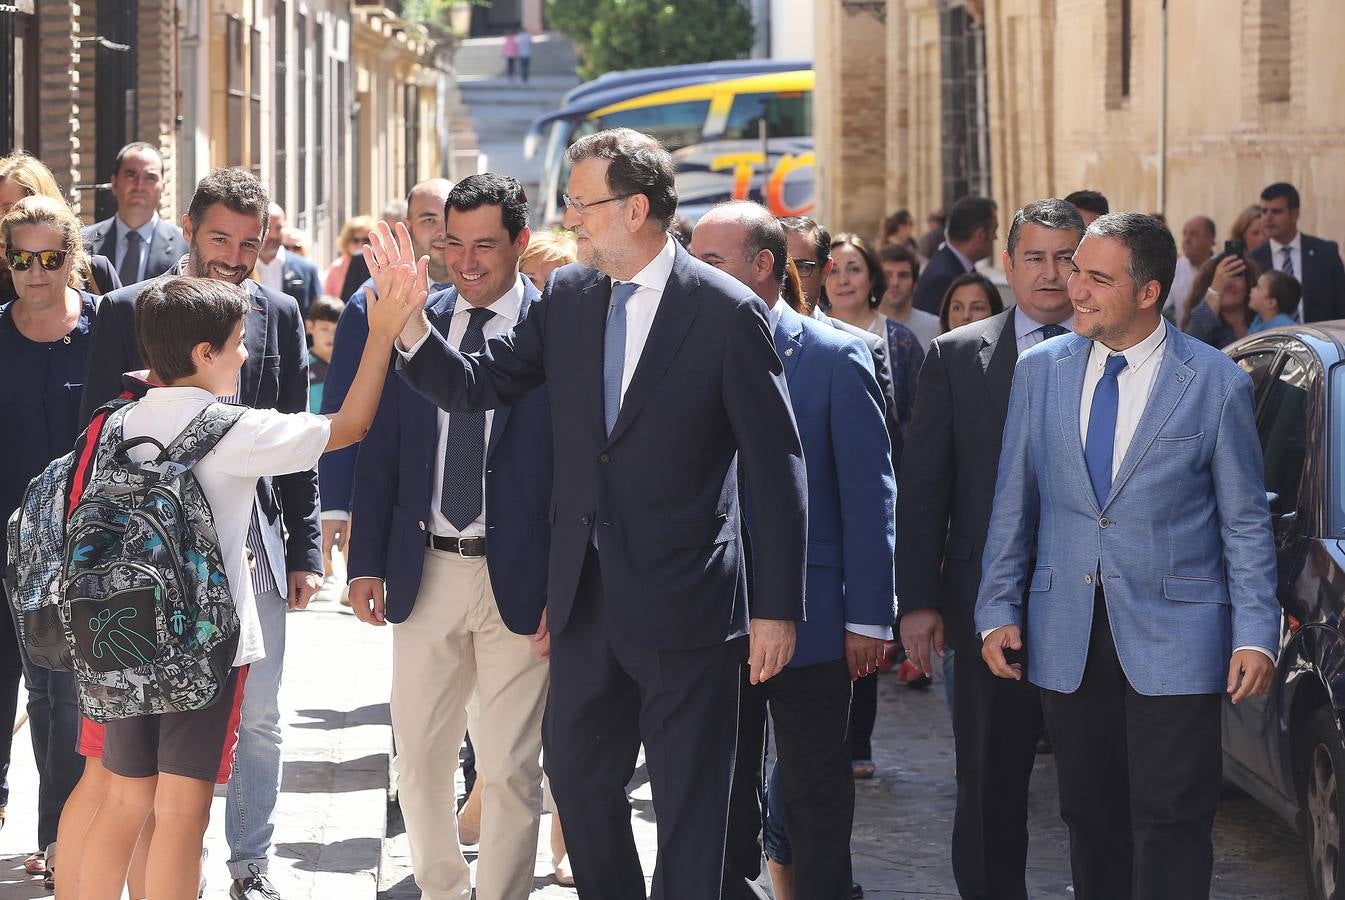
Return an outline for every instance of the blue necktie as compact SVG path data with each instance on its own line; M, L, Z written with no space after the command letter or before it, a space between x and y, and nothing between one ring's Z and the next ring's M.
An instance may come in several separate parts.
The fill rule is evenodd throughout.
M482 412L455 412L450 415L446 439L440 508L444 517L460 532L480 517L483 505L483 481L486 413ZM469 322L459 347L460 353L469 354L478 352L484 348L484 325L494 314L489 308L472 308L469 313Z
M603 386L604 392L604 412L606 432L610 436L617 419L621 403L621 387L624 371L626 336L627 332L626 309L627 303L639 286L633 283L615 283L612 292L612 298L604 338Z
M1046 340L1067 333L1067 329L1058 324L1053 324L1042 326L1038 329L1042 335L1042 340Z
M1085 460L1099 508L1104 507L1112 486L1112 467L1118 411L1119 393L1118 374L1128 365L1124 355L1117 354L1107 357L1104 373L1096 386L1092 402L1085 447Z

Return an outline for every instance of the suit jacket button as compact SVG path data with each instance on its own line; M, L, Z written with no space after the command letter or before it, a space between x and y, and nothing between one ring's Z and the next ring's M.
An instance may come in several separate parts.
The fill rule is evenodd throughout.
M1109 518L1105 517L1105 516L1099 519L1099 527L1104 529L1109 527L1110 523L1111 525Z
M585 526L591 525L591 517L587 515L581 516L581 524Z
M1091 585L1093 582L1093 576L1090 574L1085 574L1083 578L1084 583Z
M424 521L419 521L418 526L419 530L424 531L426 530L426 525Z
M599 457L599 462L605 464L610 462L611 458L609 453L603 452Z

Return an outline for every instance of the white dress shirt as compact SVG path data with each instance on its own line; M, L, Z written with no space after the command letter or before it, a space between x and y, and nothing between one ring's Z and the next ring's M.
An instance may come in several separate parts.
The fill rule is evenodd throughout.
M283 245L278 248L274 258L268 263L259 255L255 264L255 272L256 280L264 286L278 293L284 293L284 270L287 251Z
M1033 319L1019 306L1015 308L1014 325L1017 348L1019 355L1047 338L1040 329L1047 326ZM1073 330L1073 315L1058 324L1068 332Z
M622 402L636 370L674 264L676 251L673 238L669 237L661 251L642 269L626 282L639 286L626 303L626 342L621 387Z
M1177 259L1173 282L1164 306L1164 313L1171 311L1176 314L1183 308L1200 267L1195 265L1184 255L1179 255Z
M139 251L140 255L137 278L139 282L145 280L145 273L150 252L150 248L157 225L160 220L158 214L154 213L148 221L138 228L133 229L118 216L114 216L114 226L117 236L114 265L119 273L129 244L127 236L130 231L137 231L141 238Z
M1297 231L1294 237L1288 244L1281 244L1272 238L1268 240L1271 251L1271 260L1272 268L1276 271L1283 271L1284 251L1287 247L1292 263L1293 276L1307 289L1304 281L1302 247L1302 233ZM1295 312L1294 319L1300 323L1303 319L1303 305L1301 299L1299 306Z
M861 636L882 640L893 640L892 627L852 623L846 622L845 626L846 630ZM785 303L783 297L777 297L776 301L768 311L768 319L772 335L778 327L781 311ZM879 322L885 322L880 317Z
M1145 339L1121 353L1126 359L1127 366L1118 374L1118 404L1113 449L1112 476L1116 475L1147 405L1162 358L1162 349L1166 340L1166 320L1160 320L1157 328ZM1086 447L1088 427L1095 390L1102 376L1109 356L1118 354L1100 341L1094 341L1085 373L1080 403L1080 446Z

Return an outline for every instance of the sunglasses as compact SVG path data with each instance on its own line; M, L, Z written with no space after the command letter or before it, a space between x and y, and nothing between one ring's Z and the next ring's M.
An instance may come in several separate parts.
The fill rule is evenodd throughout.
M16 271L26 271L31 268L35 259L43 269L49 271L57 271L64 265L68 256L68 250L48 250L36 251L9 249L6 253L6 259L10 268Z

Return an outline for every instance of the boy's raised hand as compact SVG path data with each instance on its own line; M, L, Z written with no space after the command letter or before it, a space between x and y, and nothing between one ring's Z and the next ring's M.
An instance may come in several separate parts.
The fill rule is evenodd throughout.
M404 223L397 223L395 233L384 220L370 234L370 241L362 251L374 283L372 292L366 291L366 307L370 333L393 341L413 316L422 312L428 295L428 255L416 261L408 230Z

